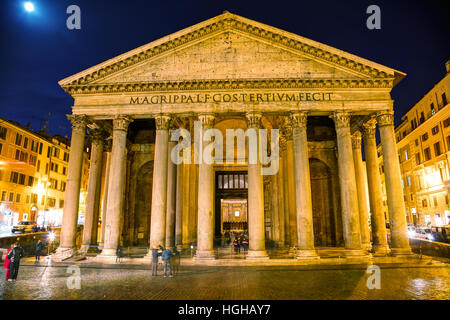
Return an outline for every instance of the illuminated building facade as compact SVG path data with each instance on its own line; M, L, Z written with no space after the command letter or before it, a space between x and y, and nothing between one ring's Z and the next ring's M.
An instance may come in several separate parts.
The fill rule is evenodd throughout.
M34 221L41 226L60 226L62 219L62 209L64 205L64 194L67 182L67 171L70 148L70 141L66 138L59 136L52 136L45 132L35 132L28 128L23 127L18 123L0 118L0 195L1 199L0 210L0 224L4 227L8 227L21 221ZM84 151L83 164L87 173L89 163L88 154ZM81 194L85 193L87 186L87 178L83 176L83 184L80 190ZM83 201L80 201L80 215L82 218ZM81 199L86 198L81 195Z
M450 223L450 205L448 193L450 186L450 159L450 108L449 104L450 88L450 60L446 64L446 75L409 110L402 118L401 124L396 127L395 132L398 154L400 163L406 215L408 223L423 226L429 225L438 226ZM379 145L380 165L380 172L384 177L384 169L380 146ZM385 213L388 217L388 211L386 206ZM385 190L384 179L383 181L383 190Z

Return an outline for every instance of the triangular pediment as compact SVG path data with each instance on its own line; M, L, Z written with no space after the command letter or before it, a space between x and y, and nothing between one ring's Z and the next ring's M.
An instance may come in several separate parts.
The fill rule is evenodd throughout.
M337 79L350 80L381 80L389 79L394 84L404 77L403 73L309 39L226 12L218 16L155 41L126 53L60 81L59 84L66 89L70 87L96 85L164 82L171 81L222 80L294 79L329 80Z

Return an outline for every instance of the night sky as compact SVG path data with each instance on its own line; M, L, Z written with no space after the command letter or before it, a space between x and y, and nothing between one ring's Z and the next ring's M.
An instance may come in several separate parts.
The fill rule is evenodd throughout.
M24 10L24 0L1 0L0 11L0 116L24 124L30 123L33 129L38 130L47 120L50 133L70 136L70 124L64 115L71 113L73 99L60 88L57 82L62 79L115 56L174 32L220 14L225 10L314 40L407 73L406 77L392 90L392 96L395 101L396 125L400 120L401 116L445 75L445 63L450 57L450 28L449 9L444 7L445 1L373 1L357 0L325 1L244 1L152 1L118 1L34 0L35 12L29 13ZM366 7L375 3L381 7L381 30L370 30L366 28ZM76 3L81 9L81 30L67 30L66 25L66 7Z

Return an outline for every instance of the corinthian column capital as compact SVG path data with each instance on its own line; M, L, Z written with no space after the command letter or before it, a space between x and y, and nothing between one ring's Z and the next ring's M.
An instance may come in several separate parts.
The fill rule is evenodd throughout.
M376 120L373 118L364 123L361 128L362 134L363 137L369 139L375 139L376 129Z
M168 130L171 124L171 117L168 115L163 114L155 116L156 129L159 130Z
M359 131L355 131L352 136L352 149L360 149L361 147L361 132Z
M380 127L385 126L393 126L394 122L394 112L392 111L384 111L376 114L376 117L378 124Z
M130 116L124 115L120 115L113 119L113 130L126 131L127 131L129 125L133 120Z
M106 133L103 129L90 129L88 132L91 137L92 141L93 144L97 144L104 143L105 139L108 137L107 131Z
M331 116L330 114L330 118L332 118L335 124L336 129L343 128L349 128L350 124L350 119L351 117L349 113L345 112L334 112Z
M72 126L72 130L79 131L84 131L86 127L89 122L89 118L87 116L83 115L75 115L71 114L73 115L67 115L67 119L71 122Z
M307 123L307 112L303 111L301 112L292 112L290 115L289 119L292 127L306 127Z
M286 141L289 141L293 139L293 130L292 126L290 122L286 123L281 129L283 135Z
M208 113L203 113L201 114L198 115L199 122L200 120L204 129L209 129L213 127L214 126L215 118L214 114Z
M247 124L248 128L252 128L259 129L261 126L261 122L262 114L259 112L250 112L246 113Z

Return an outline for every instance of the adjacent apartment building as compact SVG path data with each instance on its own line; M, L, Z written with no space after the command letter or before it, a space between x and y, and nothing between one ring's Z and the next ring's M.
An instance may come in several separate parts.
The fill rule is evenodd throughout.
M424 226L431 225L436 226L450 224L450 205L448 192L450 187L450 107L449 103L450 91L450 60L446 64L446 75L409 110L402 118L402 122L396 127L395 132L402 176L402 181L407 220L409 224ZM383 175L384 171L381 148L379 145L380 165L380 172L382 176L384 194L385 190ZM386 218L388 218L387 206L385 205Z
M35 221L38 225L49 226L57 226L61 225L64 202L64 193L66 188L70 145L70 141L66 138L58 135L52 136L45 132L35 132L28 127L24 127L15 122L0 118L0 227L7 228L21 221ZM88 147L84 155L82 185L80 199L80 218L83 219L83 214L88 175L89 159Z

